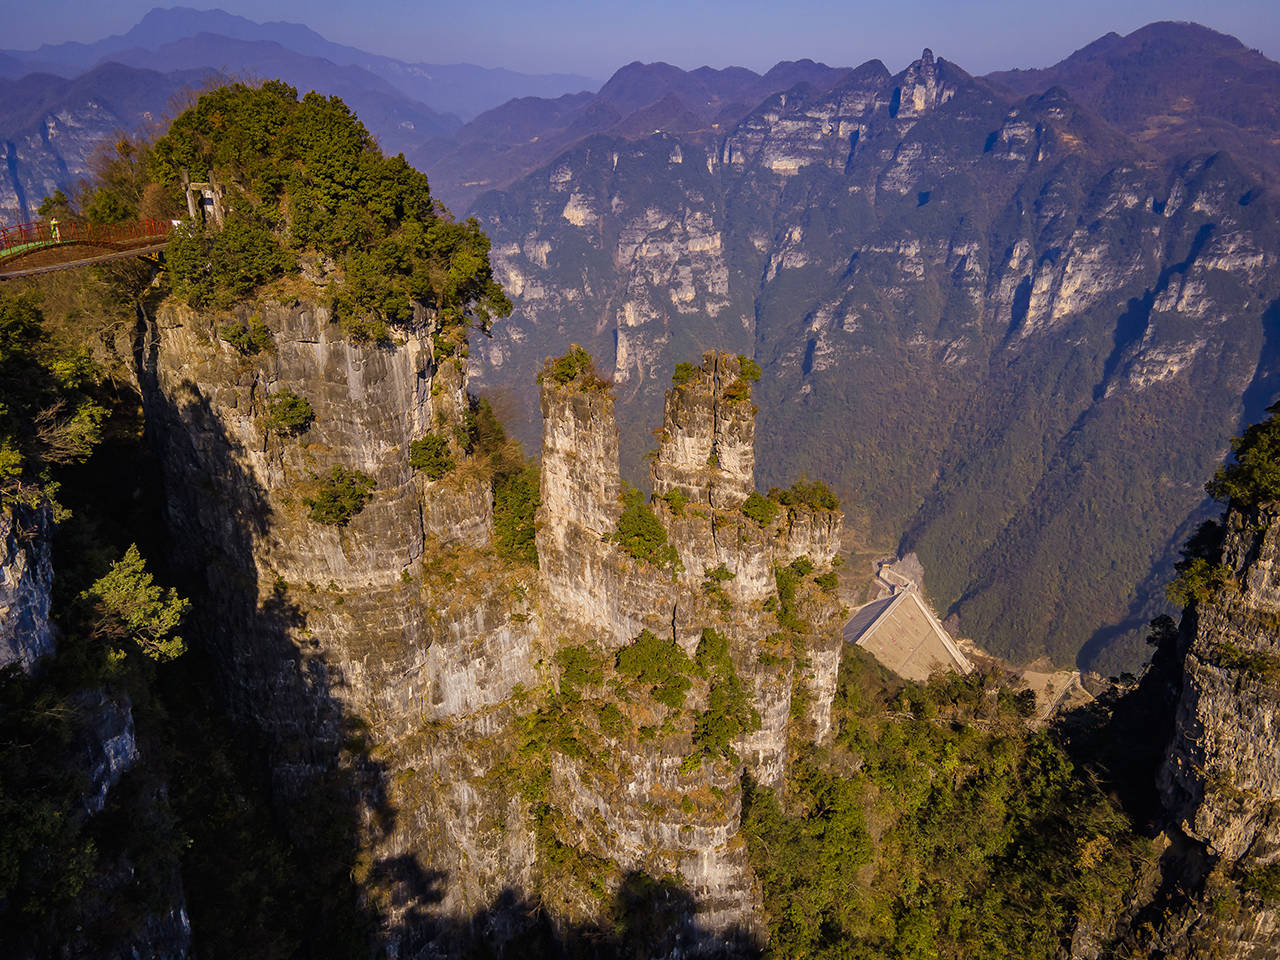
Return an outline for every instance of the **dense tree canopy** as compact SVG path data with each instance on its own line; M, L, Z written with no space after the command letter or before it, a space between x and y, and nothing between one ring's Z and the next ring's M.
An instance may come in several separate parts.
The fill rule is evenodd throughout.
M149 175L174 205L180 203L184 180L215 183L223 192L227 218L221 230L192 224L175 238L169 256L175 292L194 304L225 301L293 268L299 255L315 251L339 267L330 295L349 332L357 338L384 338L389 324L411 324L416 303L436 312L447 328L471 322L486 328L494 317L509 314L511 305L492 275L488 257L489 243L476 221L455 222L431 197L426 176L410 167L402 156L384 157L368 132L339 98L308 93L299 101L293 87L272 80L259 87L236 84L211 90L178 118L150 152Z
M821 748L793 741L792 769L782 794L745 782L742 825L753 865L762 883L772 957L841 957L889 960L952 958L1049 958L1061 955L1078 919L1104 932L1155 851L1086 771L1077 769L1050 731L1025 727L1026 702L994 673L938 676L927 684L901 684L864 656L850 650L843 660L833 716L839 730L832 745Z
M57 466L84 461L98 441L105 410L95 399L92 392L98 378L97 367L86 353L58 346L46 334L43 314L37 299L30 295L0 296L0 503L22 502L35 507L54 491L51 470Z
M1260 502L1280 500L1280 404L1275 404L1268 408L1269 418L1248 428L1243 435L1232 440L1233 461L1219 468L1213 479L1206 484L1206 491L1216 499L1229 500L1241 507L1253 506Z

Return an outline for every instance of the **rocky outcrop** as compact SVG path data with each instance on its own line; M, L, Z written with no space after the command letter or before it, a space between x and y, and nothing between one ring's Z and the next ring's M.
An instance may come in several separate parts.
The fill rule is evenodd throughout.
M691 764L693 717L706 706L706 689L696 684L684 709L598 693L593 701L630 719L632 733L583 718L600 745L585 756L557 755L549 771L555 837L596 863L614 863L619 872L678 876L693 899L685 948L696 952L708 946L700 937L758 939L758 893L738 830L738 779L743 768L760 782L779 784L785 772L788 737L798 733L792 717L793 694L802 683L813 698L801 736L826 737L840 645L840 607L802 577L795 603L811 617L805 640L778 632L776 570L812 547L809 571L829 569L836 542L796 531L839 530L839 511L773 506L778 515L761 522L741 509L754 486L754 417L750 379L737 356L708 351L700 366L683 366L667 396L664 424L652 468L654 517L680 561L671 571L627 554L614 539L623 510L612 393L592 374L561 382L544 373L542 388L544 423L542 494L537 533L545 625L555 625L552 634L605 655L605 663L646 629L694 655L707 628L726 636L734 671L746 690L757 722L737 740L737 762L710 759ZM625 676L603 685L626 689Z
M1186 909L1191 943L1213 944L1219 955L1236 958L1272 957L1280 943L1280 906L1259 878L1280 864L1280 704L1280 506L1267 503L1247 511L1233 507L1226 516L1222 561L1230 576L1227 584L1200 601L1183 616L1182 641L1186 646L1174 733L1159 780L1166 811L1200 856L1186 857L1195 895Z
M1235 862L1248 855L1263 863L1280 857L1280 823L1272 823L1271 807L1280 802L1280 649L1280 543L1280 510L1265 505L1252 517L1233 510L1228 517L1223 559L1236 584L1197 604L1185 663L1176 732L1161 779L1167 803L1188 835L1204 843L1211 854Z
M705 356L703 365L667 394L665 420L653 469L654 494L666 497L676 490L691 503L725 510L740 506L754 489L754 408L750 400L750 377L743 374L740 358L712 353Z
M752 520L741 508L755 488L754 425L751 362L743 357L708 351L694 370L677 374L677 384L667 391L664 423L652 468L655 506L684 562L678 579L685 592L675 622L691 651L702 626L713 624L734 640L737 669L749 682L762 725L743 742L753 774L764 783L779 783L784 773L792 688L800 675L813 697L810 715L817 740L829 733L829 710L840 649L838 604L817 603L816 628L803 661L807 672L797 675L792 660L775 663L763 640L776 632L773 614L764 607L776 593L775 570L803 557L825 571L835 560L844 516L839 511L799 506L780 509L771 521Z
M840 639L840 607L816 578L832 566L840 512L773 502L775 515L755 520L742 510L754 487L754 418L749 371L736 355L710 353L669 396L648 515L672 552L643 557L620 534L620 520L643 504L620 480L613 390L591 372L542 378L544 437L536 531L537 569L507 560L494 546L494 495L485 460L466 443L469 403L462 356L439 353L430 315L392 344L352 344L323 305L259 299L218 318L166 302L149 324L140 381L165 472L167 509L181 552L174 558L206 615L192 627L215 654L231 711L264 732L276 801L303 832L335 781L346 784L360 855L352 870L382 927L382 939L406 955L456 952L477 936L499 944L529 926L530 914L509 896L540 897L554 924L595 923L609 908L601 901L637 877L674 878L688 902L677 910L678 950L696 953L760 939L759 896L739 832L740 775L776 785L785 773L788 737L827 735ZM727 638L728 652L711 673L693 671L687 698L677 707L616 666L614 657L646 631L694 656L707 629ZM711 684L731 675L746 693L742 734L729 752L698 753L695 720L709 707ZM343 524L319 524L310 514L318 486L335 467L362 472L376 482L370 501ZM409 465L411 442L427 434L447 438L452 467L429 479ZM294 434L272 424L270 399L287 391L307 401L314 416ZM581 693L559 674L566 650L610 678ZM782 632L776 568L793 562L787 605L788 625ZM259 331L256 351L240 349L222 335L235 326ZM468 918L492 916L488 932L473 931ZM793 717L796 693L803 685L806 711Z
M935 60L932 50L925 48L920 59L909 66L903 75L901 84L894 90L890 105L890 116L905 117L918 117L948 100L955 95L956 87L946 83L939 65Z
M634 575L629 559L611 539L622 511L622 488L618 464L618 432L613 416L614 396L601 381L560 384L550 379L543 384L542 403L544 431L540 503L537 524L539 569L549 629L554 633L598 629L611 649L624 645L646 628L669 634L674 614L671 572L654 569L641 576Z
M26 672L32 672L40 658L52 652L56 643L50 617L52 578L50 514L47 506L35 511L14 505L0 509L0 668L16 663Z
M160 447L171 528L182 548L173 559L207 613L193 628L217 657L220 684L233 715L265 733L276 801L305 834L309 818L326 815L316 796L347 782L366 876L390 943L425 943L429 923L405 919L426 910L440 920L469 916L495 902L503 889L528 889L529 856L522 854L517 820L504 827L487 815L510 799L493 796L482 780L495 758L479 745L504 727L492 712L537 677L537 610L517 598L536 587L524 570L492 556L492 493L488 478L461 441L468 404L464 361L437 352L429 319L397 343L352 344L326 307L315 302L262 300L240 305L228 316L213 317L167 302L150 322L141 378L150 427ZM311 520L308 504L335 467L361 472L375 482L370 501L344 523L328 525ZM409 466L410 443L428 433L448 437L455 469L434 481ZM298 436L271 426L269 400L286 390L308 401L314 418ZM221 336L228 324L270 331L269 343L244 354ZM454 878L436 896L421 871ZM452 748L434 751L444 728Z

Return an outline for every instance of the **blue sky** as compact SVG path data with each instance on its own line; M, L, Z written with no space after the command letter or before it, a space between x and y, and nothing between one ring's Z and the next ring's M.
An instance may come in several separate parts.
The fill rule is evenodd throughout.
M1108 31L1126 33L1156 19L1193 20L1230 34L1280 60L1280 4L1275 0L1220 0L1212 3L1145 0L1070 0L1063 2L995 0L967 3L942 0L903 0L871 3L828 0L720 0L713 2L541 0L451 0L367 0L357 3L324 0L226 0L217 4L187 0L188 7L217 7L258 21L285 20L304 23L332 40L417 62L468 62L535 72L576 72L602 79L630 60L664 60L682 67L743 65L761 71L781 59L813 58L834 65L854 65L876 57L896 71L915 58L924 46L976 73L1008 67L1048 65ZM86 41L127 31L157 0L115 0L110 5L73 0L46 0L39 4L1 0L4 26L0 47L30 49L43 42Z

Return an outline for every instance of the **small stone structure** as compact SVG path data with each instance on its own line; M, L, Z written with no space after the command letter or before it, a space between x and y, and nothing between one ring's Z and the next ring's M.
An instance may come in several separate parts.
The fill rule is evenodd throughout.
M198 217L206 223L213 223L221 227L225 218L224 192L220 184L214 181L202 182L190 181L188 171L182 170L182 180L189 217L194 220Z

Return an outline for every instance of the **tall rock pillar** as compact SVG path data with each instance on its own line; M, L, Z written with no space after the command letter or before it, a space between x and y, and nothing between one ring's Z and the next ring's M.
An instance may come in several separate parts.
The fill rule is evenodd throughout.
M669 637L673 631L674 607L671 574L630 558L611 541L623 509L613 395L608 384L595 375L586 352L576 347L560 361L549 365L540 378L543 440L540 498L536 538L541 580L548 609L544 611L548 634L598 640L608 647L619 647L646 629Z

